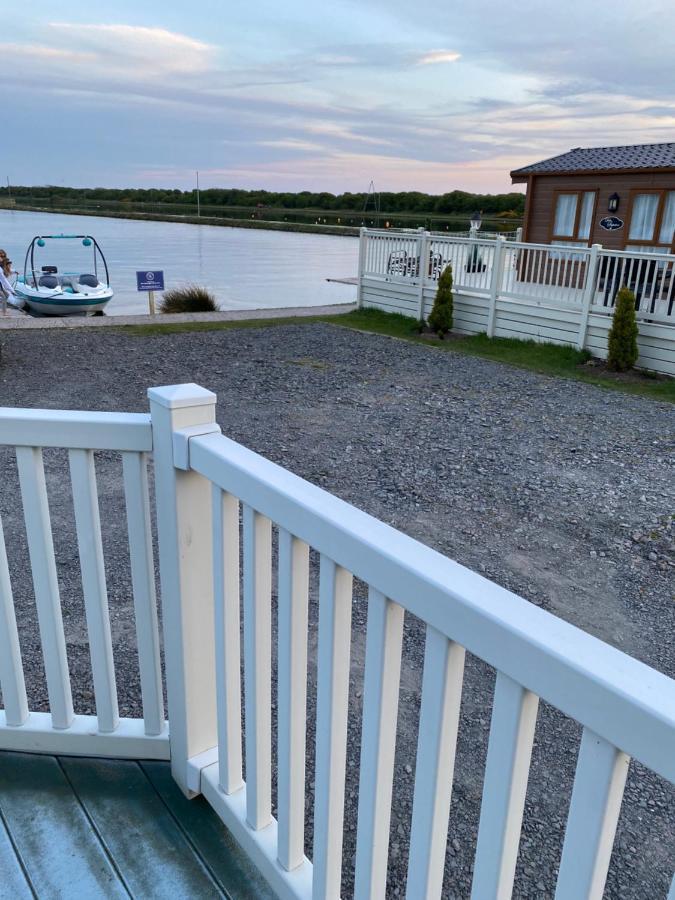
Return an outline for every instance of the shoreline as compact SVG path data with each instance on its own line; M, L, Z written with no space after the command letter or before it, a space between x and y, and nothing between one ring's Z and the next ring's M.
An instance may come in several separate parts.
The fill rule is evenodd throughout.
M221 227L243 228L302 233L313 233L339 236L358 237L360 228L354 226L322 225L307 223L278 222L254 219L236 219L224 217L210 217L190 215L175 215L160 213L149 213L129 211L117 211L89 210L33 206L17 204L11 207L1 207L10 211L25 211L61 215L71 215L146 221L158 221L171 223L205 225Z
M155 221L237 228L303 233L326 234L336 236L359 237L360 226L346 225L305 223L219 216L176 215L168 213L160 213L117 210L85 209L77 209L62 207L46 207L17 203L12 206L0 206L0 210L19 211L26 211L51 214L85 216L143 221ZM400 231L401 227L391 227L392 232ZM484 219L486 223L494 224L490 219ZM437 233L446 233L452 235L452 231Z

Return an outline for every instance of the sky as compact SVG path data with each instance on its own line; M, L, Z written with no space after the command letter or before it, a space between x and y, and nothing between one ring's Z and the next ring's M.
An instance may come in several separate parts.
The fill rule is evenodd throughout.
M379 191L417 190L440 194L456 189L483 192L510 191L509 170L572 148L675 140L675 4L668 0L464 0L332 0L322 3L305 0L190 0L118 0L114 3L33 0L29 3L1 0L0 84L3 112L1 177L17 184L192 188L199 169L201 186L280 190L365 191L372 180Z

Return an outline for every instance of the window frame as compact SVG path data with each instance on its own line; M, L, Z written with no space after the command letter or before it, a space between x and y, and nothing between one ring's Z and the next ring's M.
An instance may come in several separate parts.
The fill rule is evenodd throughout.
M667 195L675 192L675 186L667 188L635 188L630 190L629 197L629 212L626 224L624 244L624 248L629 244L636 247L654 247L667 248L668 253L675 253L675 230L670 243L664 243L657 239L660 235L666 204ZM651 240L633 239L629 238L633 215L635 197L643 194L657 194L659 198Z
M549 229L549 243L556 241L563 241L580 243L584 242L584 246L590 246L592 240L594 223L597 210L599 189L581 188L574 189L560 188L554 190ZM556 235L554 229L559 195L576 195L577 200L575 213L574 230L572 235ZM579 238L579 232L580 218L583 205L583 198L584 194L593 194L594 198L592 206L589 234L587 238Z

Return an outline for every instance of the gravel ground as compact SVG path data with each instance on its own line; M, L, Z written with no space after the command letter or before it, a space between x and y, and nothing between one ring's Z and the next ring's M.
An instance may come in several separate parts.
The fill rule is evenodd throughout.
M1 394L5 405L144 411L147 386L188 381L200 383L218 393L218 418L224 433L671 676L675 676L675 530L675 414L672 406L534 374L435 349L320 325L297 326L141 337L106 331L33 331L2 336ZM579 727L543 704L539 717L514 896L552 897L579 737ZM632 763L606 897L664 898L675 866L675 790ZM449 833L444 898L469 897L494 676L481 661L468 657ZM119 460L101 453L97 463L122 714L138 715L139 703ZM77 712L94 711L65 456L53 450L45 458L65 621ZM410 616L406 623L392 828L389 896L404 894L424 632ZM47 708L16 481L10 453L0 449L3 477L0 508L4 519L32 709ZM363 585L356 584L346 817L344 897L351 896L358 781L359 727L366 617ZM316 582L312 579L310 649L316 638ZM308 785L313 781L313 726L309 717ZM309 703L315 705L314 660L310 662Z

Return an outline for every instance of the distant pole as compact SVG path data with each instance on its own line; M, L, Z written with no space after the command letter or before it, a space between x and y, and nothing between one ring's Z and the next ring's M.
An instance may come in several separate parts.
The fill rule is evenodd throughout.
M197 196L197 216L200 217L200 199L199 176L199 172L197 169L196 174Z
M10 180L8 175L7 178L7 182L8 198L11 199L11 193Z

